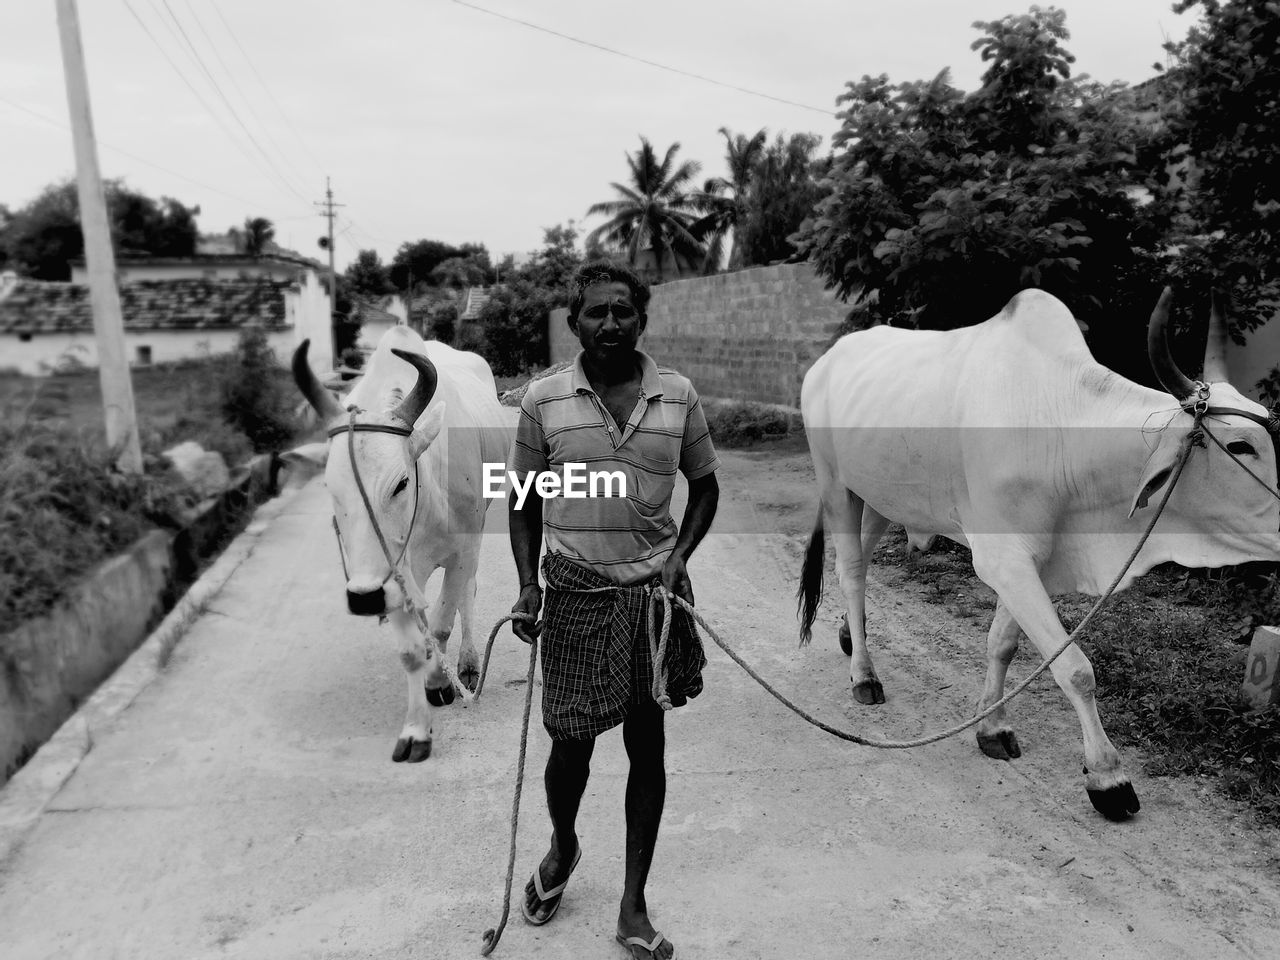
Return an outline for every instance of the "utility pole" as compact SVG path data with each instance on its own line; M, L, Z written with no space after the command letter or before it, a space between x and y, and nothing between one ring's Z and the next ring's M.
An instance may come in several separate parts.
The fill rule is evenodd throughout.
M336 209L345 205L334 202L329 177L326 177L326 200L314 202L317 207L322 207L321 216L327 217L328 227L327 248L329 256L329 290L331 299L331 316L330 320L331 352L335 369L340 364L336 345L336 331L333 324L332 313L337 310L335 255L333 225Z
M103 187L98 161L76 0L57 0L57 15L77 171L79 210L89 277L90 298L97 346L108 450L119 453L117 465L123 472L142 473L142 461L131 380L125 345L123 317L115 277L115 264Z

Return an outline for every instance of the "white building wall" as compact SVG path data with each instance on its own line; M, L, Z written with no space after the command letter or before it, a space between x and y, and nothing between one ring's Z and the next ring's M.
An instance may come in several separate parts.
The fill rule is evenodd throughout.
M13 370L32 376L46 375L56 368L64 356L88 367L98 366L97 342L91 330L77 333L36 334L24 343L17 335L0 335L0 369ZM151 364L170 362L232 352L241 332L237 329L213 330L175 330L127 331L125 335L126 353L131 365L139 365L143 347L149 348ZM291 329L268 333L268 341L281 362L287 364L294 348L294 333Z

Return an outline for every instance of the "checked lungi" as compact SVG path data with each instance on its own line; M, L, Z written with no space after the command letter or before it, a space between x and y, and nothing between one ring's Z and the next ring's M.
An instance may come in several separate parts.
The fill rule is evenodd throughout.
M652 700L653 665L648 632L649 586L661 584L657 576L647 584L620 587L596 572L553 552L544 558L541 569L546 583L542 629L543 723L553 740L589 740L623 722L631 707ZM686 610L672 604L672 623L666 652L667 690L674 706L679 706L702 691L701 671L706 661L696 626Z

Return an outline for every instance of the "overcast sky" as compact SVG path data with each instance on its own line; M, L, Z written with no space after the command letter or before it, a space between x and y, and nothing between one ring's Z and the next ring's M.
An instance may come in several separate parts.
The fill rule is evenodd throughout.
M481 241L496 256L538 247L545 227L573 219L587 229L600 221L583 219L591 203L611 198L610 181L625 179L625 158L644 134L659 150L679 141L681 157L701 161L704 176L724 174L722 128L833 134L834 100L848 81L885 71L894 81L928 77L949 66L957 87L974 89L983 66L969 45L978 35L970 24L1028 9L1018 0L660 0L622 3L605 0L206 0L78 0L103 172L151 195L167 195L201 207L200 230L217 233L258 214L276 221L279 242L312 256L325 225L310 203L322 199L326 174L340 203L338 261L341 266L361 247L374 247L388 261L402 241L429 237L450 242ZM74 169L53 0L5 3L0 64L0 202L16 208ZM1174 15L1170 0L1064 0L1076 73L1137 83L1151 75L1165 38L1182 39L1194 14ZM482 8L619 52L613 54L475 9ZM631 57L710 78L720 85L650 66Z

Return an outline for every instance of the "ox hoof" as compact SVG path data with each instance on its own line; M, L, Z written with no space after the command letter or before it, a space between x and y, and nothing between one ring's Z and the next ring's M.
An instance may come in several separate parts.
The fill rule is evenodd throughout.
M403 762L418 763L430 758L433 743L430 739L423 741L403 737L397 740L392 757L393 761L398 763Z
M1117 822L1127 820L1140 810L1140 803L1130 782L1124 782L1105 789L1087 789L1090 801L1096 810L1109 820Z
M458 675L460 681L468 691L474 693L478 683L479 677L479 671L478 666L474 663L469 663L461 666Z
M853 683L852 689L853 695L856 702L867 705L881 704L885 703L885 697L881 683L876 678Z
M1011 760L1021 756L1021 750L1014 732L1010 729L1002 729L992 733L985 733L980 730L977 734L977 742L982 752L990 758L1000 760Z
M852 646L851 633L848 625L847 618L843 618L839 632L839 642L840 648L846 656L852 656Z
M434 706L439 707L447 706L453 702L455 698L455 692L451 684L438 689L430 688L426 688L426 697L429 703Z

